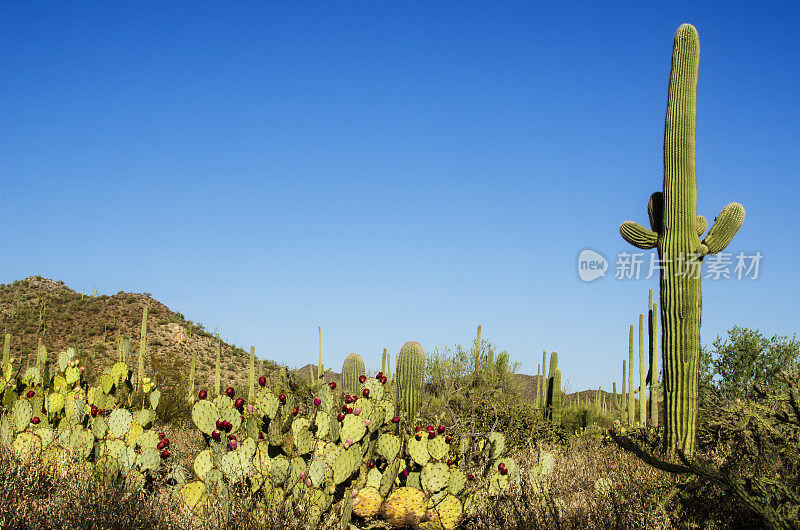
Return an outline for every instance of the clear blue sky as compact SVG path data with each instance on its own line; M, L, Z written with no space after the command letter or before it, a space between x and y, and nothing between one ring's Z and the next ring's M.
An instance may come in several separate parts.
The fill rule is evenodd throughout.
M646 308L647 288L657 288L657 280L580 282L576 270L577 253L588 246L610 256L629 248L618 235L618 223L629 218L646 224L646 198L661 186L663 125L673 32L683 21L695 24L701 39L697 164L700 212L710 219L730 200L744 203L748 218L729 249L764 254L758 281L704 281L703 342L737 324L790 336L800 330L797 215L800 105L800 10L797 3L647 3L568 2L544 8L533 2L75 2L0 0L0 283L37 274L61 280L80 292L144 291L241 346L255 345L260 355L297 366L316 359L316 326L322 324L325 360L338 368L347 352L361 352L369 366L378 367L383 346L395 353L405 340L419 340L426 348L472 341L477 324L528 373L535 373L542 349L557 350L570 388L610 388L627 354L627 328Z

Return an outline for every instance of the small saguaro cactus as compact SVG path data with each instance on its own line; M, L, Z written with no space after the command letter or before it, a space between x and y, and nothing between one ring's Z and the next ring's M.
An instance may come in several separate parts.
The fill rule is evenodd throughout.
M253 404L255 401L255 346L251 346L250 353L249 373L248 380L248 387L249 391L248 398L248 403Z
M356 394L360 388L361 384L359 380L360 376L365 375L365 366L362 357L356 353L351 353L345 358L342 369L342 373L344 390L349 393Z
M542 365L542 375L539 381L539 388L540 394L542 398L540 402L540 406L543 415L546 415L547 399L546 392L547 394L547 386L545 374L546 360L546 350L543 350Z
M425 365L425 351L418 342L408 341L402 347L398 355L396 366L397 404L409 420L413 420L416 416L422 403L422 395Z
M148 307L145 305L143 310L143 314L141 328L141 333L138 360L137 385L137 390L141 391L143 387L143 383L145 367L146 344L147 324Z
M634 326L631 324L629 331L629 354L628 377L628 393L627 416L628 425L633 425L635 421L635 407L636 409L634 386Z
M695 155L696 97L699 63L699 35L691 24L682 24L675 33L669 82L663 153L663 190L651 195L647 204L651 229L631 221L622 222L619 231L625 240L640 249L657 249L660 260L660 292L662 327L662 341L665 394L665 449L673 452L680 448L689 456L694 452L698 392L701 306L701 279L700 268L705 255L718 253L726 248L743 223L746 212L741 204L730 203L724 207L705 237L701 238L707 227L707 220L697 213L697 188Z
M561 372L558 368L558 353L555 351L551 353L549 369L549 373L547 391L547 400L546 407L548 416L554 426L560 425L562 413L561 380Z
M649 322L648 331L649 335L650 375L650 390L649 397L650 425L654 427L658 427L658 419L659 415L658 404L659 391L658 386L657 325L657 303L653 303L653 292L652 288L649 292L648 308L649 314Z
M216 361L215 365L214 394L215 396L219 396L221 393L221 342L218 333L215 333L216 337Z
M644 339L644 315L640 313L639 318L639 373L640 377L639 394L639 419L640 425L645 426L647 419L646 379L646 363Z

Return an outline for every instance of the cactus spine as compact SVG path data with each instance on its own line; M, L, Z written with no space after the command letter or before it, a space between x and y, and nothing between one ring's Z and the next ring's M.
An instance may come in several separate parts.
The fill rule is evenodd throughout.
M396 365L397 403L407 419L413 421L421 407L425 365L425 351L418 342L408 341L402 347L399 353Z
M360 386L359 377L365 374L365 368L363 359L358 353L351 353L345 358L342 369L343 382L344 390L349 393L355 394L359 392Z
M682 449L688 456L694 452L699 372L701 299L700 266L705 255L721 252L730 242L743 223L745 215L743 206L733 202L725 206L704 238L700 239L707 225L706 219L697 214L697 190L695 165L696 95L699 59L699 39L696 29L688 24L682 24L675 33L665 122L663 191L652 194L648 203L651 230L629 220L621 224L620 233L625 240L641 249L657 248L659 257L664 266L660 269L660 287L663 363L665 390L665 450Z
M143 387L143 382L145 366L146 344L147 322L148 307L145 305L143 312L139 352L138 361L137 386L137 391L141 391Z
M650 406L650 425L654 427L658 427L658 419L659 415L658 404L658 398L659 394L658 389L657 332L657 303L653 303L653 292L652 288L649 292L648 308L649 312L649 343L650 365L650 392L649 396Z

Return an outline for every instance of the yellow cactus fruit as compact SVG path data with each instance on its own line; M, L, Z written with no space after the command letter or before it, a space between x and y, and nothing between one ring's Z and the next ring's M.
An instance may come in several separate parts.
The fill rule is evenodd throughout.
M417 525L420 519L425 515L427 500L423 492L413 487L403 487L393 491L383 504L383 518L390 525L399 527L409 525Z
M463 508L459 499L452 494L448 494L443 500L427 510L426 515L427 522L422 525L423 528L450 530L457 528L463 516Z
M357 495L353 500L353 512L360 517L365 518L373 517L378 513L383 499L377 489L373 487L367 487L358 491Z

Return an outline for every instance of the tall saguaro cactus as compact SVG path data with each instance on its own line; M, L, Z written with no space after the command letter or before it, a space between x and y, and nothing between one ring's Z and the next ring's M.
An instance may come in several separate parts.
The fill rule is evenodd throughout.
M396 364L397 404L409 420L413 420L416 416L422 403L422 392L424 379L425 361L425 351L418 342L409 341L404 344L399 352Z
M645 426L647 419L646 379L646 362L644 338L644 315L640 313L639 318L638 339L639 337L639 375L640 379L639 392L639 419L640 425Z
M562 410L561 372L558 366L558 353L555 351L551 353L548 377L547 394L546 411L553 425L557 426L561 424Z
M665 392L665 449L672 451L681 449L690 456L694 451L698 392L701 307L701 285L700 266L705 255L721 252L728 245L743 223L746 212L741 204L731 203L724 207L705 237L700 239L707 226L705 218L697 214L697 193L695 164L696 96L699 62L699 36L693 25L683 24L675 32L670 76L664 138L664 164L663 191L652 194L648 202L651 229L627 220L619 227L622 238L640 249L657 248L661 262L660 285L662 328L662 344Z

